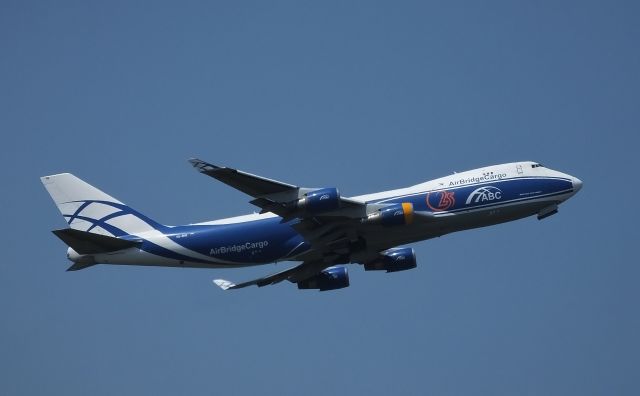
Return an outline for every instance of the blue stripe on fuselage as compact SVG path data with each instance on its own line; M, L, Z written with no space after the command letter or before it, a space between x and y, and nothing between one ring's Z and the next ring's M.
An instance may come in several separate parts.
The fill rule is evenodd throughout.
M303 251L304 239L291 226L292 222L282 223L280 216L252 221L219 225L189 225L172 227L167 235L172 240L185 248L216 259L232 262L245 263L267 263L283 259L289 255Z
M565 194L573 191L573 186L571 180L563 178L547 177L519 177L521 178L504 179L495 181L476 183L460 186L445 187L420 193L377 200L370 203L395 203L408 202L412 203L415 211L427 211L435 213L449 213L469 210L516 202L523 202L539 198Z

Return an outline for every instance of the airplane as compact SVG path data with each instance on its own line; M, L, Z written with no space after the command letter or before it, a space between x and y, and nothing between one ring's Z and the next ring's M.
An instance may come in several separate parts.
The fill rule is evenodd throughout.
M252 197L250 203L261 209L259 213L194 224L171 226L161 224L69 173L44 176L41 181L70 227L52 231L68 246L67 257L73 263L67 271L79 270L98 264L207 268L233 268L289 261L301 262L295 266L270 275L240 283L217 278L213 282L223 290L244 288L253 285L260 287L285 281L295 283L299 289L334 290L350 286L348 272L344 264L354 263L363 265L365 270L393 272L408 270L418 266L414 249L403 245L459 231L488 226L536 215L540 221L558 212L558 205L575 195L583 187L580 179L530 161L501 164L458 173L404 188L353 197L343 197L335 187L306 188L266 178L231 168L214 165L198 159L189 159L195 169Z

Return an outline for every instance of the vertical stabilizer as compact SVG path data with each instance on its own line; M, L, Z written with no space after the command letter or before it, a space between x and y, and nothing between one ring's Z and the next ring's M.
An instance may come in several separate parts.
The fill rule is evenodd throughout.
M117 237L125 235L133 235L148 231L161 229L163 226L129 207L125 204L69 173L40 177L42 182L60 211L71 228L76 230Z

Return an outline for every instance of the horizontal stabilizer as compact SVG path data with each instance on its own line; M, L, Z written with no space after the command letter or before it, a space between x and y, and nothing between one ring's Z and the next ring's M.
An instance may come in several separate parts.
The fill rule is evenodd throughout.
M112 252L142 245L142 241L132 241L74 229L68 228L66 229L54 230L53 233L79 254L92 254Z

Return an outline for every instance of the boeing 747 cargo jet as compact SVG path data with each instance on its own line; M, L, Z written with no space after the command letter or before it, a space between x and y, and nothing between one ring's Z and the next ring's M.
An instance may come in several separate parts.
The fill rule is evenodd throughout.
M578 178L545 167L536 162L518 162L485 167L451 175L405 188L352 197L342 197L337 188L306 188L265 178L231 168L218 166L193 158L189 162L200 172L252 196L250 203L260 208L260 213L194 224L171 226L161 224L69 173L46 176L40 179L70 227L52 232L69 246L66 256L74 263L68 270L78 270L97 264L214 268L231 268L287 261L301 262L294 267L261 278L239 283L218 279L213 282L224 290L242 288L250 285L265 286L288 280L302 289L334 290L350 286L346 263L363 264L365 270L403 271L417 267L413 248L399 246L459 231L501 223L535 215L540 220L557 213L559 205L577 193L583 184Z

